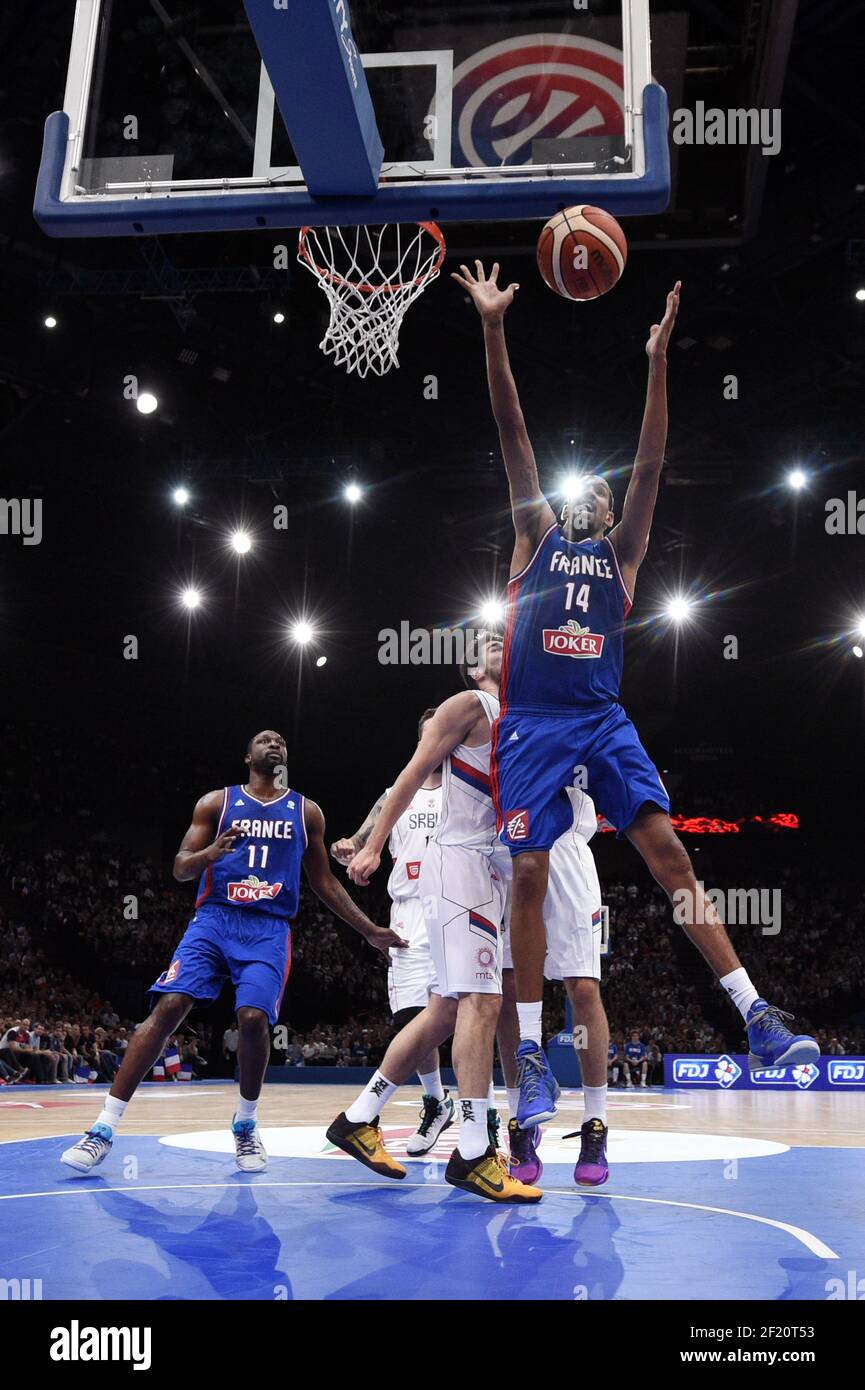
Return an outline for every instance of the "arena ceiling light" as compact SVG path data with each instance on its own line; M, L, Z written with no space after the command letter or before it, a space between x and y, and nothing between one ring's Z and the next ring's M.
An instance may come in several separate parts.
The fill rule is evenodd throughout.
M172 495L173 500L177 506L182 507L186 505L190 499L190 494L187 488L183 486L178 486L173 490Z
M152 414L157 410L159 402L157 398L152 392L140 392L136 399L136 407L141 414L148 415Z
M280 325L285 322L285 314L281 310L277 310L273 315L273 323Z
M691 615L694 605L692 601L684 596L675 596L668 601L664 609L664 613L672 622L679 623L687 621Z
M44 327L51 329L55 328L59 322L54 315L48 314L43 321Z
M317 658L316 663L316 667L320 668L326 665L327 661L327 657L322 655Z
M801 490L807 485L807 474L801 469L797 468L790 471L787 476L787 481L788 485L792 490L797 491Z
M346 501L353 505L360 501L362 494L362 490L358 484L354 483L349 483L344 489L343 496Z
M293 640L299 645L306 645L313 640L315 633L311 624L304 620L301 620L294 623L290 630L290 634Z
M558 491L568 502L572 501L580 495L583 481L582 475L570 473L563 477L559 485Z
M199 590L193 586L189 586L183 590L181 597L181 601L183 605L187 610L192 611L196 609L200 606L202 600L202 596Z
M236 530L231 534L230 541L233 550L239 555L246 554L251 550L252 544L251 538L247 532L243 530Z
M482 620L488 623L493 624L501 623L505 615L505 604L501 600L494 598L483 600L479 610L479 614Z
M865 302L865 288L860 287L856 290L855 295L856 300L860 302Z

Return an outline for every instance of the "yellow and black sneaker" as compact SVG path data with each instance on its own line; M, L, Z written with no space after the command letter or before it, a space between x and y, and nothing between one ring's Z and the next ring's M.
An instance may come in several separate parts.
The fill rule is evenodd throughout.
M382 1140L378 1117L371 1122L350 1122L344 1112L338 1115L326 1132L327 1140L378 1174L395 1179L403 1179L407 1174L407 1169L389 1155Z
M457 1149L452 1153L445 1172L446 1181L456 1187L492 1201L504 1203L535 1203L541 1200L543 1194L541 1189L522 1183L510 1174L506 1157L490 1145L483 1155L470 1162L464 1159Z

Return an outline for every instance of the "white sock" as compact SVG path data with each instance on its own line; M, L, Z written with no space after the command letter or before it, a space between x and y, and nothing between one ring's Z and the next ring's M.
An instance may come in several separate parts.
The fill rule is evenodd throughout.
M761 997L753 985L744 967L740 967L720 979L719 982L728 994L745 1020L749 1010L754 1001Z
M520 1091L518 1087L515 1088L507 1087L507 1098L509 1114L509 1118L516 1118L520 1099Z
M491 1080L488 1093L487 1104L488 1109L493 1110L497 1110L497 1104L495 1096L495 1090L493 1081Z
M607 1086L591 1087L584 1085L584 1103L585 1107L583 1122L596 1118L607 1124Z
M103 1107L95 1123L105 1125L116 1132L129 1102L122 1101L108 1095L105 1100Z
M377 1069L367 1086L357 1099L345 1113L348 1120L353 1123L369 1123L377 1118L384 1106L399 1087L389 1081Z
M424 1074L418 1072L418 1076L422 1086L424 1095L429 1095L441 1102L444 1100L444 1090L441 1079L440 1069L436 1069L435 1071Z
M256 1120L257 1116L258 1099L251 1101L245 1099L239 1095L235 1117L236 1121Z
M484 1154L489 1146L489 1139L487 1127L487 1097L471 1099L460 1099L460 1120L458 1150L463 1159L470 1162Z
M542 1038L542 1001L529 1004L516 1003L518 1018L520 1041L530 1040L540 1046Z

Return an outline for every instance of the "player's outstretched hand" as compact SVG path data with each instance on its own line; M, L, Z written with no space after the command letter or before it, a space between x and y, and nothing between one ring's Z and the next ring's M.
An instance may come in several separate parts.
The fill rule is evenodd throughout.
M380 855L369 847L365 845L351 860L347 867L347 872L350 879L355 883L365 887L370 878L378 869L380 862Z
M665 359L668 345L679 307L681 288L681 281L677 281L673 289L668 293L665 312L661 324L655 324L651 326L649 339L646 345L646 352L650 359Z
M499 264L495 262L488 278L481 260L475 260L476 273L474 276L465 264L460 266L462 274L452 272L452 278L469 293L483 321L491 323L501 322L519 287L518 283L512 283L503 290L498 287Z
M390 929L376 926L374 930L366 936L366 941L386 956L391 948L407 949L409 944Z
M235 849L237 841L247 838L244 831L236 828L229 828L220 834L205 851L205 856L208 862L212 863L217 861Z
M344 867L350 863L356 852L353 839L348 838L343 838L333 843L331 847L331 856Z

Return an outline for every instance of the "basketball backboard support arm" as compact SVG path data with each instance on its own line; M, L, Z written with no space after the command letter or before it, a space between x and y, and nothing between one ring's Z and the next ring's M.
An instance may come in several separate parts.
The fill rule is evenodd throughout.
M364 69L350 29L346 7L329 0L288 0L278 9L271 0L244 0L244 6L287 129L291 135L310 196L367 196L376 194L384 153Z
M545 148L556 141L540 140L528 146L532 163L510 163L498 138L482 155L461 134L470 113L496 83L478 80L451 131L451 107L465 62L455 71L454 55L439 42L429 50L360 54L367 75L398 74L407 86L424 80L433 94L424 138L427 157L389 156L387 141L377 191L313 196L299 166L306 161L309 131L289 129L298 165L277 165L271 160L275 116L273 86L265 66L279 68L279 54L266 50L252 105L258 118L246 171L227 177L174 177L175 156L86 158L86 153L117 155L92 139L95 81L104 0L77 0L64 109L48 117L33 212L46 234L60 237L128 236L190 232L398 222L513 220L550 217L560 207L591 201L620 216L663 211L669 201L670 181L666 93L651 76L648 0L621 0L621 41L616 78L591 74L603 100L614 101L620 113L621 154L577 163L568 161L568 141L549 164ZM539 55L534 69L546 74L571 73L567 60L586 66L585 50L604 50L604 63L617 50L589 40L578 58L571 58L582 41L565 34L533 34L484 49L498 65L499 51L519 42ZM355 133L365 140L369 166L374 165L377 131L358 117ZM512 74L516 82L530 80L526 63ZM285 110L286 125L296 126L294 114ZM464 156L450 164L452 133L454 151ZM326 0L332 6L347 11L343 0Z

